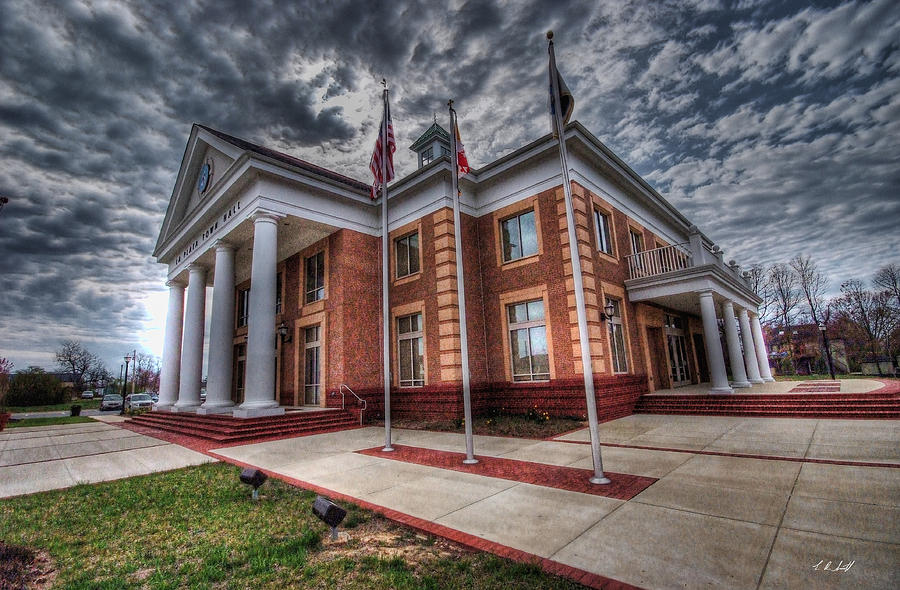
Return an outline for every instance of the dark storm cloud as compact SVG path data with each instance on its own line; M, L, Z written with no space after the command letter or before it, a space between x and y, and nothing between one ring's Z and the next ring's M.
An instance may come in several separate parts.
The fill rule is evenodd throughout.
M364 181L379 117L377 104L382 76L389 82L397 143L407 147L436 118L447 127L446 100L454 98L470 162L479 167L546 133L546 30L555 29L559 66L576 99L575 116L741 263L783 261L799 252L813 254L837 282L849 277L865 278L896 254L900 157L900 10L895 2L798 3L699 0L611 2L465 1L447 5L377 1L235 1L66 2L0 2L0 193L11 198L0 214L0 285L5 307L0 319L0 356L11 356L20 368L33 361L50 366L57 340L76 337L109 359L110 369L149 326L148 294L162 292L165 272L150 257L193 121L287 151ZM414 170L414 156L401 148L395 164L401 175Z

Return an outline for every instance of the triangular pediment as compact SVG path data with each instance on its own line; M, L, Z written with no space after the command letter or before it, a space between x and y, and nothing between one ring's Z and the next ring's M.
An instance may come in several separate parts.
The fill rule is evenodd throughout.
M236 161L244 150L211 133L201 126L195 124L192 128L165 217L155 249L157 253L161 247L177 230L196 208L215 194L219 181L226 176L226 172Z

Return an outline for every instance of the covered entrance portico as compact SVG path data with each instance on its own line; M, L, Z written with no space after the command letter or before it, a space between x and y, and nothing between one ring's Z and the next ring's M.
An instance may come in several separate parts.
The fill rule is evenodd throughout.
M645 251L628 257L630 277L625 283L630 301L653 303L663 308L701 317L705 358L709 373L710 393L733 393L734 388L745 388L757 383L774 380L769 369L766 350L756 310L761 300L750 288L746 278L735 263L724 264L721 250L707 242L696 228L692 228L689 242ZM672 387L691 382L684 329L676 317L666 315L666 337ZM726 350L732 377L729 382L725 361ZM722 332L726 342L725 351L722 345Z
M370 235L378 222L365 195L366 186L293 159L280 161L250 144L199 126L194 127L154 255L169 267L169 298L159 397L155 410L204 414L229 414L238 419L284 414L286 405L320 404L322 319L312 327L298 317L303 279L297 284L298 269L292 266L291 289L286 285L285 261L346 227ZM299 381L291 400L280 396L286 364ZM205 358L207 358L207 395L205 401L199 396ZM212 303L208 309L207 288L212 286ZM324 281L324 261L317 278ZM324 319L324 305L319 305L319 315ZM209 334L204 333L209 314Z

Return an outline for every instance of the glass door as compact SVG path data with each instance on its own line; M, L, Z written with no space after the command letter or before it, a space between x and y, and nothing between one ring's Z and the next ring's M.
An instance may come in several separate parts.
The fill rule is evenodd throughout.
M305 341L304 352L304 404L309 405L319 405L320 401L320 353L321 347L319 326L312 326L304 330Z

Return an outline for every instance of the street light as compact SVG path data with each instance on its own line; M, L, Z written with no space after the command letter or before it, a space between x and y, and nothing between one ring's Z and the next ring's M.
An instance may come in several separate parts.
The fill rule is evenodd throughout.
M124 402L127 392L128 370L129 363L134 359L131 355L127 355L124 357L125 365L125 369L123 385L122 394L123 400L122 404L122 408L119 415L124 415Z
M827 335L827 329L825 323L821 323L817 326L822 335L823 340L826 353L829 372L832 380L835 381L835 376L829 342Z

